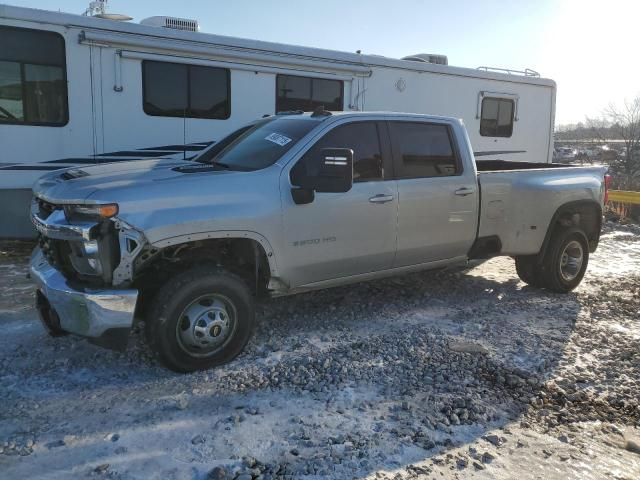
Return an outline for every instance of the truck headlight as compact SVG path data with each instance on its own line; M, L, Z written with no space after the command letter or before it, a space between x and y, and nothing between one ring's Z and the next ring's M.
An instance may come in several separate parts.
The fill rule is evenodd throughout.
M119 209L117 204L114 203L110 204L82 205L71 205L65 206L65 214L68 219L77 218L105 219L115 217L118 213Z

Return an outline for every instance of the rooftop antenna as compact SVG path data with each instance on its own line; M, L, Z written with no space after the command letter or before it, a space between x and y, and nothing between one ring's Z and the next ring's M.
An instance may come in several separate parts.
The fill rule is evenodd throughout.
M133 19L130 16L121 14L107 13L106 9L108 0L96 0L90 2L88 7L82 15L87 16L110 20L121 21L128 21Z

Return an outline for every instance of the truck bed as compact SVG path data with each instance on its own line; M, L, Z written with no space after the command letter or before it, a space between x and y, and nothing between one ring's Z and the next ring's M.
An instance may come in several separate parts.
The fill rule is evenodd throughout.
M478 237L482 238L494 236L500 238L501 244L500 253L504 255L524 255L537 253L540 249L547 231L558 208L567 204L587 201L598 206L602 204L604 192L603 179L607 167L592 165L587 166L522 162L514 162L502 160L481 160L476 162L478 173L478 183L480 190L480 208Z

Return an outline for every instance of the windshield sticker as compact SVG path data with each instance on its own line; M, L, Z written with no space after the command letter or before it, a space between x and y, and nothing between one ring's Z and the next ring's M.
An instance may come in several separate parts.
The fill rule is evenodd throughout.
M292 139L280 134L276 133L272 133L266 137L265 136L265 140L267 140L276 144L280 146L284 146L292 141Z

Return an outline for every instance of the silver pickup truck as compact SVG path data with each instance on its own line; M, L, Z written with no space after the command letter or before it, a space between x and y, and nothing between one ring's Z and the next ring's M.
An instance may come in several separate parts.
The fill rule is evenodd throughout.
M501 255L514 257L518 275L527 284L557 292L569 292L581 282L590 255L598 245L606 191L605 168L475 160L464 125L457 119L397 113L333 113L318 111L312 114L296 112L264 118L245 126L192 160L146 160L56 171L40 179L34 187L31 218L39 234L39 247L34 252L30 271L38 287L37 304L43 322L52 335L73 333L110 348L125 348L134 319L144 319L148 341L166 367L182 372L212 367L237 357L249 339L255 322L254 299L264 295L284 295L421 270L466 264L472 260Z

